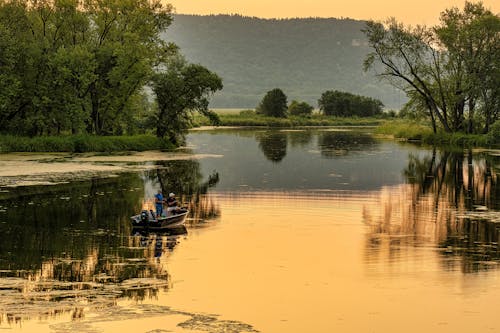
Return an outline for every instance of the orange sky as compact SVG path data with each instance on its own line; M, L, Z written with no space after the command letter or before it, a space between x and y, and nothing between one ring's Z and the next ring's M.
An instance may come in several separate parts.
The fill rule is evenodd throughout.
M292 0L166 0L175 6L177 13L190 14L237 14L267 18L308 17L347 17L357 19L370 19L381 20L393 16L399 20L409 24L434 24L438 22L439 14L442 10L455 6L456 7L463 8L464 0L423 0L415 1L393 0L312 0L305 1ZM484 5L495 13L500 12L500 0L483 0Z

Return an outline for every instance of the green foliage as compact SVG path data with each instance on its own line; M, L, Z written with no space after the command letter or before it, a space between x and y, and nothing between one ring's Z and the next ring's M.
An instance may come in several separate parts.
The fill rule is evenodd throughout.
M0 137L0 152L73 152L77 153L88 152L103 152L126 151L142 151L156 149L170 149L175 148L170 143L150 135L126 136L94 136L88 135L60 136L24 137L6 135Z
M282 118L286 118L287 104L287 98L283 91L278 88L276 88L269 91L265 95L257 108L257 112L264 115L272 117Z
M382 120L375 118L342 118L320 115L322 114L314 114L308 117L300 116L290 116L286 118L280 118L265 116L261 114L257 114L253 111L249 110L245 110L240 113L219 113L220 125L225 126L237 126L260 127L290 127L313 126L376 126L381 124ZM194 123L199 126L210 125L206 118L200 116L194 117Z
M376 134L389 135L399 139L411 141L417 141L429 144L438 145L456 146L460 147L483 146L488 146L496 143L490 134L486 135L474 135L457 132L455 133L448 133L443 131L433 132L432 127L429 123L424 123L407 120L393 120L385 122L376 129Z
M333 91L329 90L324 92L318 101L318 105L320 109L325 115L329 115L341 117L350 117L354 116L365 117L370 117L382 114L382 109L383 105L381 101L368 97L356 95L350 93L338 91Z
M440 24L430 28L420 26L414 27L405 26L394 19L390 19L384 23L369 21L364 31L373 50L365 60L365 69L372 68L379 71L379 75L391 84L407 93L411 104L406 110L408 112L425 110L428 118L431 122L434 133L441 129L450 133L466 132L470 134L487 132L489 128L500 116L500 42L500 17L485 8L481 2L475 3L466 1L463 10L455 8L448 9L441 13L441 20Z
M389 135L393 136L398 139L415 140L421 140L425 137L431 136L432 132L432 128L425 124L419 122L394 120L385 122L380 126L376 129L376 133L385 135Z
M157 102L158 108L155 118L157 128L156 133L158 137L167 139L174 144L181 142L185 133L192 125L192 111L197 111L207 117L211 123L217 125L219 122L219 117L208 109L209 97L215 92L223 88L221 77L200 65L189 64L182 58L178 57L169 62L165 71L155 75L152 80L152 86Z
M500 144L500 120L497 120L490 128L490 130L487 135L487 137L488 143L493 144Z
M142 94L142 88L147 82L155 67L177 49L163 41L159 36L171 22L171 5L163 5L159 0L133 0L127 1L105 0L67 0L51 1L13 0L0 2L0 96L0 133L19 134L33 136L69 133L120 134L130 129L133 116L130 105L136 96Z
M290 104L288 108L288 112L290 115L299 116L307 116L311 115L314 108L312 106L305 102L299 102L295 100L293 100Z

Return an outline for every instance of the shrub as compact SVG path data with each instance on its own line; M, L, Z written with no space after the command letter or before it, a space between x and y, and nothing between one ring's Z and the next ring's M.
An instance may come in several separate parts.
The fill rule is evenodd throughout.
M492 125L491 125L490 129L486 137L487 137L487 139L488 143L493 144L500 144L500 120L498 120Z
M288 111L290 115L303 116L307 116L311 115L314 108L312 106L305 102L299 102L295 100L293 100L290 104L288 108Z

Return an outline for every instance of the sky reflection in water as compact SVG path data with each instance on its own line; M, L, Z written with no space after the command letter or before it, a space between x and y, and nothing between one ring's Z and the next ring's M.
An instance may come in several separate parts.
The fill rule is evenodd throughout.
M496 287L498 275L498 213L500 209L499 158L489 155L442 151L378 140L365 133L345 131L231 131L196 132L189 136L190 149L195 153L224 154L223 158L160 162L158 170L48 188L26 188L14 190L1 197L0 229L6 240L0 244L1 327L9 327L17 331L64 332L152 332L156 330L228 332L260 331L265 332L468 332L500 329L494 315L500 294ZM166 191L175 191L194 211L187 224L187 234L134 236L127 218L139 209L145 196L149 198L160 185Z

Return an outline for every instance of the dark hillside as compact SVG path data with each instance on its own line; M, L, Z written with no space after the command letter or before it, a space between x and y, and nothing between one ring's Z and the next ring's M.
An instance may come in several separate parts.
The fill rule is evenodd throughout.
M267 91L277 87L281 88L288 96L289 101L293 99L304 100L316 106L319 98L325 90L336 89L378 98L384 102L386 106L396 108L400 103L400 97L391 87L381 83L369 73L364 73L362 69L363 60L369 49L361 31L365 22L348 19L325 19L319 18L274 20L225 15L207 16L176 15L174 23L167 31L165 38L178 44L182 52L190 61L201 64L218 73L224 79L224 90L213 98L212 107L231 107L238 108L255 107Z

